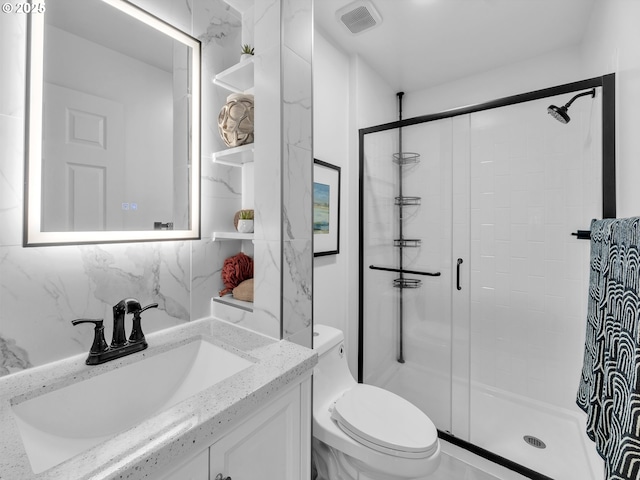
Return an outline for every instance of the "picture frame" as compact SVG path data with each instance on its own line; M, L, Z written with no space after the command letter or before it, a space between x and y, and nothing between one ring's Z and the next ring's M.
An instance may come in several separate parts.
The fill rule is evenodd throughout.
M340 221L340 185L341 167L314 158L313 185L313 221L314 257L330 255L335 255L339 253Z

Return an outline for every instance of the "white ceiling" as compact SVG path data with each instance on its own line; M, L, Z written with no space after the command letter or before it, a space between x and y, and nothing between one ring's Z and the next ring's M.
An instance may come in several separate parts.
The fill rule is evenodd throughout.
M314 11L316 28L348 53L357 53L397 91L415 91L540 55L559 49L580 44L596 0L371 0L383 18L381 25L358 35L351 34L335 17L335 12L354 0L314 0Z

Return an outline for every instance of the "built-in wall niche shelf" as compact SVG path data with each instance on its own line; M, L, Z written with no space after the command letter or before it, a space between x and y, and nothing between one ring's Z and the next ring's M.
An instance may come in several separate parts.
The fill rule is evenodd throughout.
M243 301L235 299L230 293L229 295L225 295L221 297L217 296L212 298L213 301L222 304L243 310L250 312L253 312L253 303L251 302Z
M213 83L235 93L250 93L253 91L254 83L254 60L252 57L243 60L229 68L214 76Z
M395 239L394 242L394 246L397 247L410 247L408 248L416 247L420 247L421 245L421 240L419 239Z
M254 156L254 143L244 145L213 153L213 162L234 167L240 167L246 163L253 162Z
M253 170L254 144L248 144L213 153L213 162L234 167L242 167L242 178L243 202L242 208L253 208ZM240 233L236 231L227 232L223 231L213 232L213 241L220 240L254 240L254 233Z
M220 240L249 240L254 241L254 233L226 232L214 232L212 238L213 241Z
M421 197L409 196L399 196L395 197L395 205L398 206L414 206L421 205Z
M393 153L393 162L400 165L407 165L419 163L420 159L420 154L412 152L403 152L399 153Z

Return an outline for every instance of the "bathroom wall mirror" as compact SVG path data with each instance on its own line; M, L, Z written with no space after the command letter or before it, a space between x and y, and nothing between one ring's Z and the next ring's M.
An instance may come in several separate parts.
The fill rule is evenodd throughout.
M163 240L194 239L200 237L200 42L124 0L56 0L41 2L44 12L29 14L25 192L25 246Z

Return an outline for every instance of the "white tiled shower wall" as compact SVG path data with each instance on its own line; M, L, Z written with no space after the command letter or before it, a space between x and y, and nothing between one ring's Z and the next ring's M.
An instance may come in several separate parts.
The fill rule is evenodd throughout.
M582 97L570 108L571 122L564 126L545 113L549 104L565 104L571 94L473 114L470 121L471 141L471 261L471 381L568 409L574 409L576 389L582 363L588 284L589 242L569 235L578 230L588 230L591 218L601 218L601 96L598 88L598 97Z

